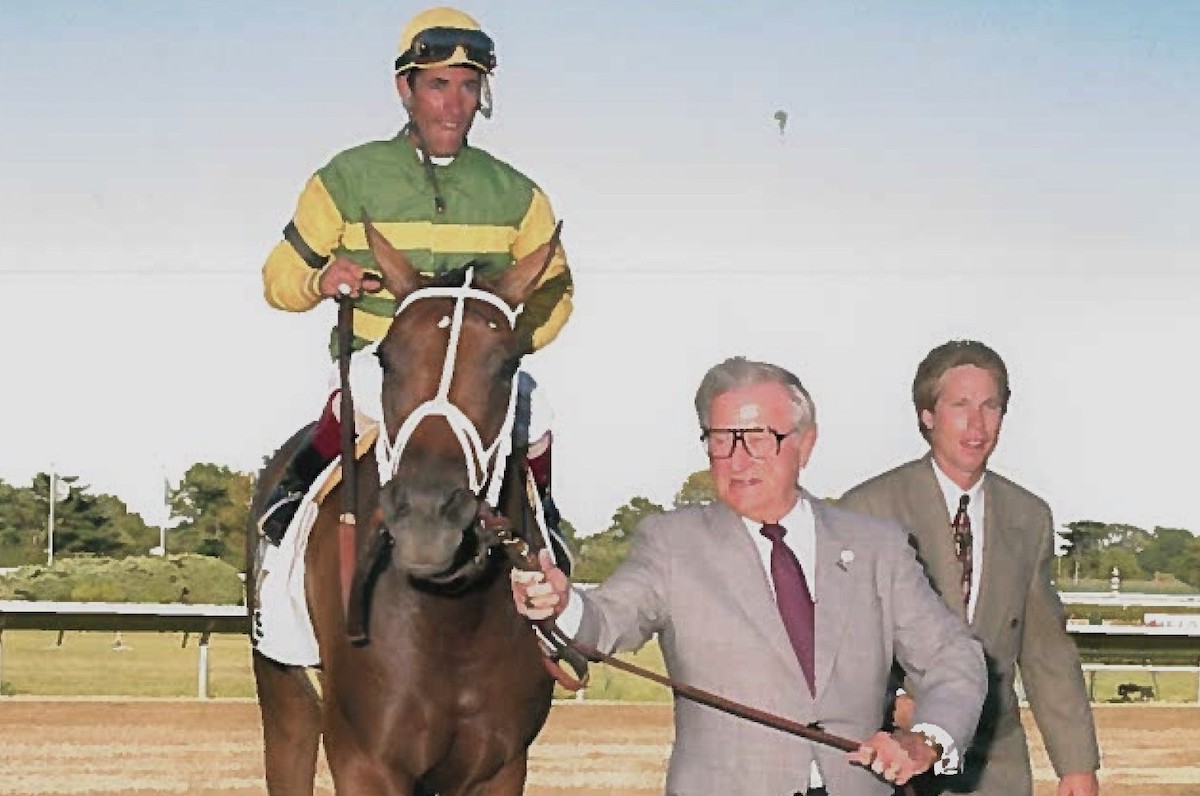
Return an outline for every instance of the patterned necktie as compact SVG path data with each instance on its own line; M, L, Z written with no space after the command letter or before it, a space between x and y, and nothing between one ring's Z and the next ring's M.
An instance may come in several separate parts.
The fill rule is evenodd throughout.
M814 603L803 571L794 553L782 540L787 530L779 524L767 523L761 528L760 533L771 541L770 569L775 591L777 606L795 653L803 671L810 693L815 694L814 680L815 620Z
M970 498L968 494L963 494L960 498L957 512L951 524L953 531L953 538L955 553L961 567L961 592L964 607L969 607L973 566L972 553L972 535L971 524L967 509L969 504Z

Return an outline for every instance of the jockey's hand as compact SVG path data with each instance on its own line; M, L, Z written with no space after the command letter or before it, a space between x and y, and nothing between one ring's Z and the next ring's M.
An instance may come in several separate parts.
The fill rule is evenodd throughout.
M920 735L906 730L897 730L892 733L878 732L865 741L856 751L849 753L849 760L867 767L886 781L903 786L913 777L929 769L938 760L935 751L924 743Z
M549 551L544 549L537 554L540 571L527 571L516 568L511 569L511 578L514 603L519 614L531 620L539 620L559 616L566 607L570 597L570 582L566 575L554 564Z
M378 277L348 258L340 256L324 267L319 278L318 286L322 297L333 297L348 291L349 296L356 298L364 292L377 292L382 286Z

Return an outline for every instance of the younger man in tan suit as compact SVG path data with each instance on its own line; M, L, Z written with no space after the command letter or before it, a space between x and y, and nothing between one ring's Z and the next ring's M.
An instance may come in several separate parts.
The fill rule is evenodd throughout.
M1033 790L1030 763L1014 683L1017 668L1059 780L1058 796L1098 796L1099 753L1091 710L1075 646L1066 633L1063 607L1049 577L1054 550L1051 511L1042 499L987 468L988 459L996 445L1010 395L1007 370L999 355L981 342L951 341L932 350L918 368L912 390L920 431L932 449L926 455L873 478L847 492L839 506L899 522L909 529L920 559L936 591L964 619L983 646L989 669L989 692L975 738L959 775L918 780L921 794L964 793L980 796L1030 796Z

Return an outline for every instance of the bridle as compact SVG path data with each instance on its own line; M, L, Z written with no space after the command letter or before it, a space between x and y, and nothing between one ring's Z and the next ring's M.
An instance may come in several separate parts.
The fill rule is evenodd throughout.
M475 553L465 567L450 566L449 581L471 579L488 565L488 553L496 544L485 520L498 500L511 451L518 382L514 378L504 417L495 439L485 447L477 427L449 398L458 353L467 299L481 300L499 310L513 332L525 303L512 306L496 294L473 286L475 267L466 267L462 286L429 285L404 292L393 318L398 317L416 301L427 298L453 298L454 312L442 322L451 328L438 389L434 397L421 404L403 421L394 438L389 438L385 423L374 447L380 488L392 480L399 470L401 458L419 422L430 417L443 417L453 431L463 453L469 487L478 502L479 515L469 526L476 540ZM355 486L355 444L352 423L343 422L342 454L344 485L338 531L339 575L347 635L354 644L367 644L367 595L394 539L381 524L366 533L366 545L360 548L357 530L357 500ZM342 418L354 417L349 375L353 333L352 308L348 288L341 294L338 321L339 363L342 391ZM539 276L548 268L559 245L562 224L561 219L553 229ZM373 230L363 213L369 241ZM377 522L381 515L377 508L372 519ZM381 341L374 344L377 351Z
M449 320L450 334L438 388L434 396L416 407L401 424L394 438L389 440L385 429L375 447L381 487L394 478L398 471L403 454L419 423L427 418L442 417L450 426L463 452L470 491L483 502L493 506L497 503L505 469L512 450L512 429L514 421L518 386L517 379L513 379L504 419L495 438L485 447L478 429L472 420L449 399L449 391L453 380L467 299L483 301L499 309L513 331L522 307L512 308L502 299L488 291L472 286L474 267L468 267L461 287L433 286L416 289L404 298L395 313L396 319L418 300L434 298L453 298L455 303Z

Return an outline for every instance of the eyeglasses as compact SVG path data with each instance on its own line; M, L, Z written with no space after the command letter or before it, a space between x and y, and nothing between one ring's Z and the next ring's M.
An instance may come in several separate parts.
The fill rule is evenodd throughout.
M724 459L731 458L739 441L748 455L754 459L762 459L779 454L783 440L792 434L795 430L782 433L769 428L706 428L702 429L701 439L705 444L708 456L715 459Z
M463 48L468 61L490 72L496 67L496 59L493 40L483 31L444 27L436 27L420 31L414 38L408 50L399 56L394 63L396 72L412 64L431 64L449 60L459 47Z

